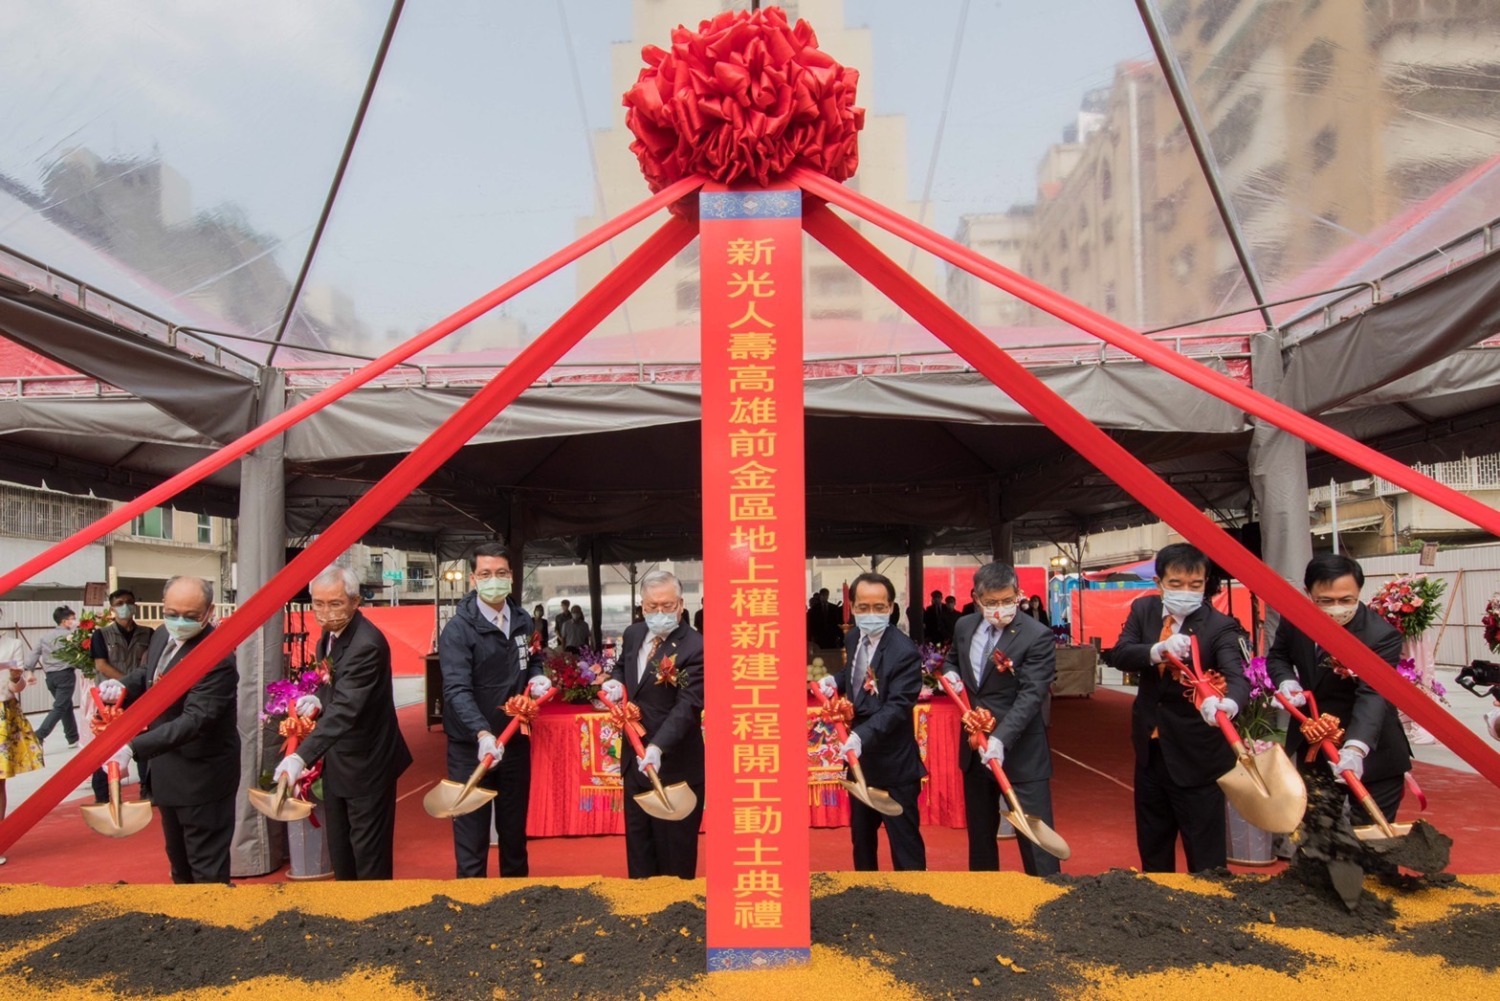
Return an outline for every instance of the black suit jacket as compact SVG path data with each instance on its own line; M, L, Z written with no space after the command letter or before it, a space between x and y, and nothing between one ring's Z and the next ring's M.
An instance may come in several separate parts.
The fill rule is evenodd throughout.
M331 654L332 680L318 692L323 708L313 732L300 746L296 754L310 765L321 758L324 762L323 781L326 794L350 799L383 792L413 761L398 725L393 696L390 650L385 636L357 610L352 620L334 641ZM327 637L324 633L317 648L321 655Z
M235 795L239 787L240 741L237 725L237 666L232 652L150 723L130 744L134 756L150 774L152 802L165 807L199 806ZM170 637L164 626L153 633L144 664L121 679L131 702L145 693ZM178 649L167 666L167 673L212 630L211 625Z
M1345 739L1361 740L1371 749L1363 767L1366 782L1402 775L1410 769L1411 750L1395 707L1363 680L1341 677L1327 665L1327 654L1293 624L1283 618L1267 658L1267 669L1275 685L1294 678L1312 693L1320 711L1338 716L1345 729ZM1403 643L1400 632L1362 603L1345 628L1387 663L1396 666ZM1307 746L1299 726L1294 722L1288 731L1286 748L1288 755L1305 767Z
M856 714L849 730L859 735L863 747L859 760L867 782L878 787L918 781L927 774L916 744L913 719L913 709L922 686L920 655L911 640L897 629L887 627L881 633L868 670L876 680L877 691L874 695L862 689L851 693L850 682L856 649L863 636L857 628L851 628L845 637L846 667L834 675L839 692L851 700Z
M529 655L529 640L534 622L513 597L506 598L509 611L509 635L505 635L482 614L476 592L467 594L440 635L439 652L443 686L442 714L445 731L450 740L477 746L478 733L484 729L498 737L511 718L502 711L507 699L525 692L528 679L543 673L543 657Z
M1194 705L1191 688L1178 682L1169 669L1163 674L1150 660L1150 649L1159 639L1164 614L1160 594L1150 594L1133 601L1118 642L1110 653L1109 662L1119 670L1139 673L1138 693L1132 707L1132 736L1139 767L1149 760L1151 732L1158 729L1162 756L1172 780L1183 787L1208 784L1235 766L1234 754L1218 727L1205 724ZM1224 675L1228 696L1242 709L1248 705L1249 693L1239 641L1241 633L1238 623L1206 602L1183 622L1180 632L1197 638L1202 669Z
M704 700L704 647L702 635L682 622L668 635L642 675L636 669L642 645L649 645L649 630L643 621L626 627L613 675L626 686L627 696L640 709L644 747L654 744L663 752L659 777L664 783L683 782L700 785L704 780L704 747L702 731L702 712ZM622 774L628 790L639 791L649 785L637 769L635 752L628 739L623 739L621 757ZM676 684L657 684L657 668L666 657L675 657Z
M964 681L972 708L987 708L998 722L992 735L1000 739L1005 748L1004 769L1013 783L1049 779L1052 773L1051 758L1042 709L1056 674L1056 643L1050 630L1028 615L1020 612L1004 629L996 649L1010 658L1013 668L1005 673L996 669L992 657L975 685L971 653L975 633L984 620L980 613L961 617L955 628L955 638L946 655L942 669L956 671ZM960 734L960 766L966 770L975 754L968 742L968 734Z

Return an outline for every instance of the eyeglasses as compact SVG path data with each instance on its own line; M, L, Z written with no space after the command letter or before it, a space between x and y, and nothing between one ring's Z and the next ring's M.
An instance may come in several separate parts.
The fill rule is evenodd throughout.
M513 574L509 571L500 571L496 572L486 571L473 574L476 581L503 580L513 580Z
M857 614L889 614L891 610L891 605L887 603L885 604L857 604L853 605L853 611Z
M666 603L658 604L647 603L642 605L642 610L643 614L674 613L680 611L682 606L680 602L676 601Z
M1359 596L1345 596L1340 598L1324 597L1316 597L1312 599L1315 604L1321 608L1340 607L1347 608L1357 606L1360 602Z
M996 612L1007 606L1014 607L1018 604L1015 600L1005 602L1001 602L992 604L980 603L979 607L983 612L988 613Z

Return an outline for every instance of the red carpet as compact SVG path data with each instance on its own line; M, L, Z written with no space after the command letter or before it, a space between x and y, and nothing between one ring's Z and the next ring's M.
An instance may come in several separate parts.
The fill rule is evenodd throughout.
M1130 790L1132 756L1129 741L1129 696L1103 690L1090 699L1059 699L1054 703L1053 722L1055 827L1070 843L1074 857L1064 864L1064 872L1083 874L1136 865ZM115 841L96 836L85 827L77 811L84 798L62 805L8 852L11 862L0 869L0 881L68 885L104 882L168 882L168 872L157 823L133 838ZM444 742L441 732L424 729L421 705L400 710L403 729L417 762L400 781L395 868L400 878L450 878L454 863L448 823L429 818L421 808L421 796L441 776ZM1474 774L1418 764L1417 774L1431 805L1424 817L1455 841L1450 869L1458 874L1500 873L1492 846L1500 841L1500 796L1488 782ZM531 876L587 875L625 876L623 839L618 837L538 839L531 842ZM924 826L930 869L956 872L967 867L966 833L961 830ZM820 872L852 869L848 829L815 829L810 832L812 867ZM1019 857L1013 841L1002 845L1002 868L1019 870ZM1415 804L1408 796L1401 819L1416 819ZM250 881L281 881L286 871Z

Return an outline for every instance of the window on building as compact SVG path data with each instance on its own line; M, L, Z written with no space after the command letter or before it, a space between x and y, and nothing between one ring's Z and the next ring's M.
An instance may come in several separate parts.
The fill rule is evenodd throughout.
M1296 71L1301 92L1305 94L1315 94L1323 90L1331 78L1334 69L1335 49L1332 43L1325 39L1319 39L1308 46L1297 59Z
M855 272L846 266L839 264L827 267L821 267L814 270L811 276L814 293L820 296L858 296L861 288L861 279Z
M1105 216L1101 221L1101 239L1104 245L1108 246L1112 244L1114 240L1114 218L1111 216Z
M693 311L698 309L700 304L700 286L696 275L689 278L685 277L679 281L676 288L676 303L679 311Z
M172 538L172 518L170 509L158 507L147 511L132 520L130 534L143 538L168 539Z
M1102 165L1100 173L1100 196L1102 201L1109 201L1112 196L1112 171L1108 163Z
M1313 140L1311 144L1311 160L1314 171L1320 170L1333 160L1337 153L1337 130L1330 124L1321 130Z
M1104 291L1104 311L1108 314L1113 314L1117 307L1117 299L1116 286L1114 282L1110 282L1106 284Z
M212 544L213 540L212 525L212 520L210 516L200 513L197 517L197 540L199 544L207 545Z

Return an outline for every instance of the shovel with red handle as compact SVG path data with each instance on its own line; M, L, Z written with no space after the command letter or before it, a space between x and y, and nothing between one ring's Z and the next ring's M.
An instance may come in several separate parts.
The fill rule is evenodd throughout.
M1017 832L1045 851L1061 860L1067 860L1071 854L1070 846L1055 830L1037 816L1025 813L1011 784L999 762L992 760L988 763L1010 808L1004 815ZM946 677L939 672L936 677L945 691L964 714L971 712L971 705L966 692L954 689Z
M493 755L485 755L464 784L444 778L424 796L423 805L428 814L439 819L457 817L471 812L492 801L498 793L494 790L476 788L478 783L494 764ZM522 724L523 717L514 715L496 741L503 747L511 740ZM533 701L538 707L553 698L560 691L555 686Z
M1347 786L1374 821L1374 825L1367 825L1353 828L1355 834L1361 841L1386 840L1403 837L1411 832L1412 824L1390 824L1362 782L1352 771L1343 770L1341 774ZM1303 724L1322 719L1312 692L1303 690L1311 715L1301 711L1285 696L1279 691L1275 693L1277 699L1293 718ZM1340 750L1331 738L1325 738L1317 743L1325 756L1336 766L1340 760Z
M639 794L633 798L646 813L655 818L668 821L677 821L689 817L697 805L697 796L685 781L664 787L654 767L647 766L645 772L653 787L653 791ZM620 728L628 739L638 759L645 758L645 748L631 723L628 719ZM601 690L597 697L613 710L619 709L628 712L632 705L626 698L617 703Z
M152 816L152 807L149 801L123 802L121 796L121 780L119 764L110 759L106 767L108 781L109 797L107 803L86 805L82 809L83 818L90 829L102 835L119 838L133 835L148 826ZM124 696L113 709L107 709L97 688L90 691L101 719L106 718L123 708Z
M1279 744L1271 744L1264 750L1252 752L1246 745L1228 714L1219 710L1215 721L1237 758L1235 768L1216 779L1226 796L1240 814L1255 827L1272 833L1289 834L1297 829L1306 810L1307 794L1302 778ZM1165 659L1180 672L1195 691L1194 706L1200 706L1205 698L1219 695L1213 684L1198 667L1199 655L1197 637L1192 637L1193 664L1185 664L1169 652L1164 652Z
M857 756L852 753L845 753L845 759L854 780L840 780L846 791L872 809L886 816L901 816L904 811L902 805L893 799L886 790L870 787L867 783ZM816 682L810 682L808 688L826 710L831 702ZM848 729L842 719L831 719L841 744L848 741Z
M305 819L310 816L315 804L290 796L292 783L283 775L274 791L255 789L248 790L247 797L252 807L271 819L286 822ZM284 755L294 754L303 738L299 733L289 737L284 746ZM299 719L294 703L289 706L289 718L294 721ZM318 716L315 712L304 718L312 720Z

